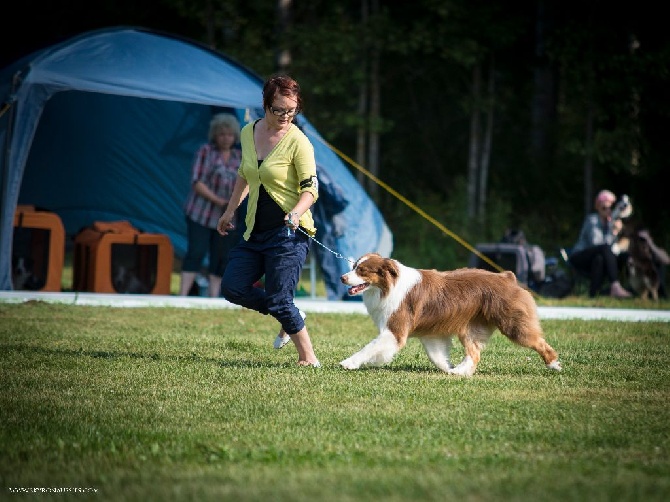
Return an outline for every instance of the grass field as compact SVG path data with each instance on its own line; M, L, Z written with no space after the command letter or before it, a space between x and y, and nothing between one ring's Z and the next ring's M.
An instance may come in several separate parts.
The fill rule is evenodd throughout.
M413 340L388 367L348 372L336 365L376 335L367 316L348 314L310 314L307 321L322 368L297 368L295 348L271 349L277 326L274 320L246 310L93 307L29 302L22 304L0 304L0 424L1 500L246 501L568 501L665 501L670 497L670 323L591 321L543 321L548 340L559 352L565 370L559 374L546 369L537 354L516 346L497 333L485 351L477 374L469 379L445 375L432 367L418 341ZM16 493L40 488L89 490L85 493ZM454 361L463 356L459 344L455 345Z

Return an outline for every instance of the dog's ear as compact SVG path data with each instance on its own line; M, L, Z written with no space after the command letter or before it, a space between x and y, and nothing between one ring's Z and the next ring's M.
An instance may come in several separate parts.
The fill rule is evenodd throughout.
M390 259L384 259L380 267L380 274L387 274L394 278L398 278L399 272L395 264Z

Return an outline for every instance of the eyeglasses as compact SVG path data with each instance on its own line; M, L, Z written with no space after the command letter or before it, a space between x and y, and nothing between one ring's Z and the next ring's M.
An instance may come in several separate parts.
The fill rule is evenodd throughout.
M272 113L276 116L287 116L291 117L296 115L300 112L297 108L289 109L284 109L276 108L270 105L269 108Z

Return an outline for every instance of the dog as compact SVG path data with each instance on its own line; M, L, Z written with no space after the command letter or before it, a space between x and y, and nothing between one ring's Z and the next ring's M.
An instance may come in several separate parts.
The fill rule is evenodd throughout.
M28 290L35 291L41 289L44 285L44 281L36 277L33 271L34 265L34 260L29 257L15 255L12 258L12 286L13 290Z
M359 258L351 271L342 275L341 282L348 286L349 295L362 295L368 313L379 330L379 335L358 352L339 363L343 368L352 370L367 366L379 366L389 363L406 344L408 337L419 337L430 361L439 369L449 374L471 377L476 371L481 352L496 328L513 342L537 351L548 368L557 371L562 369L557 352L545 341L532 295L518 284L515 274L510 271L496 273L476 268L463 268L451 271L441 271L410 268L396 260L383 257L376 253L368 253ZM463 359L455 368L449 360L453 336L457 336L465 351Z
M19 256L12 256L12 285L14 290L25 290L32 276L32 266L30 258Z
M113 264L113 278L112 283L114 288L117 293L126 294L148 294L150 291L148 287L140 280L134 268L130 268L120 264Z
M647 233L636 231L630 239L629 254L627 261L628 280L631 287L643 300L647 300L651 297L654 301L658 301L660 284L660 276L657 268L654 262L654 257L648 241L646 237Z

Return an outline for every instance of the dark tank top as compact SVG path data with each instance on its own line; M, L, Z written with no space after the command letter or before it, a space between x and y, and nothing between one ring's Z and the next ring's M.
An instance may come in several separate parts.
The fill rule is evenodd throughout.
M259 190L259 195L252 234L258 233L273 229L282 227L286 224L284 222L285 213L281 207L273 200L267 192L262 184ZM258 166L260 167L262 160L258 160Z

